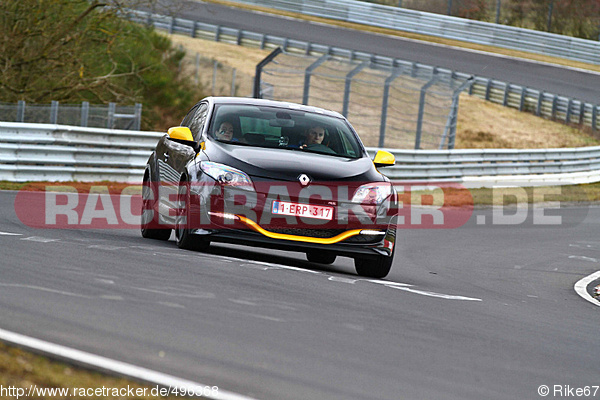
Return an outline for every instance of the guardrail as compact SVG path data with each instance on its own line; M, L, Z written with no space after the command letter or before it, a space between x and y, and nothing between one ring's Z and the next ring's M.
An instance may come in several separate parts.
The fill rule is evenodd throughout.
M45 124L29 124L0 122L0 180L15 181L104 181L141 182L146 161L163 133L99 129ZM600 181L600 146L596 147L536 150L471 149L467 150L404 150L388 149L396 158L396 165L382 170L393 181L413 181L458 182L471 187L500 183L530 185L545 183L588 183ZM368 148L372 156L378 148Z
M92 128L47 124L35 124L0 122L0 180L13 181L115 181L132 182L141 181L146 162L158 140L165 133Z
M135 22L147 24L166 31L203 39L265 49L274 49L280 46L285 52L318 56L327 54L335 58L372 62L390 68L409 68L417 73L421 70L432 70L464 80L470 79L471 75L450 70L383 56L341 48L237 29L140 11L130 10L127 15L129 19ZM470 89L470 94L509 107L567 123L578 123L598 130L598 117L600 106L539 90L481 77L474 77L474 82ZM600 56L600 46L596 53ZM440 18L453 18L440 16Z
M392 153L396 159L396 165L382 170L392 181L418 181L457 182L469 187L476 187L507 184L513 185L566 184L586 184L600 181L600 146L593 147L545 149L470 149L448 150L411 150L383 149ZM378 148L367 148L369 154L374 155Z
M468 42L536 53L596 64L600 64L600 42L527 29L460 18L353 0L231 0L235 2L273 8L285 11L368 25Z

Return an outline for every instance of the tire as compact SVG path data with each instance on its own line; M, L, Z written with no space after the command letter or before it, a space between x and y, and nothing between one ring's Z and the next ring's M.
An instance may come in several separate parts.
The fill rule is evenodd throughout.
M176 218L176 227L175 229L177 242L177 246L182 249L197 251L204 251L209 248L210 242L200 237L197 237L191 233L190 227L191 221L189 183L183 178L179 185L179 201L184 200L184 207L181 209ZM185 216L185 222L182 220Z
M142 200L141 231L142 237L152 239L167 241L171 235L171 229L159 228L158 219L158 210L156 206L156 200L154 195L150 196L152 192L152 184L150 181L148 172L146 172L143 179L142 196ZM153 210L153 216L151 220L147 221L148 216L144 217L144 210Z
M375 259L367 258L369 259L356 258L354 261L356 271L359 276L371 278L385 278L389 273L391 269L393 262L395 250L395 245L390 256L379 256Z
M331 264L335 261L337 256L335 254L327 252L307 252L306 254L307 260L314 263L325 264Z

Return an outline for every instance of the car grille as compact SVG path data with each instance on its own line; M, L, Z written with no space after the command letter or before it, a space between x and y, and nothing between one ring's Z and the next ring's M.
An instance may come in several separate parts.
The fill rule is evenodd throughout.
M291 235L311 237L318 238L330 238L342 233L346 230L334 229L319 229L297 228L292 228L286 227L284 228L278 228L268 229L268 231L275 233L287 234Z

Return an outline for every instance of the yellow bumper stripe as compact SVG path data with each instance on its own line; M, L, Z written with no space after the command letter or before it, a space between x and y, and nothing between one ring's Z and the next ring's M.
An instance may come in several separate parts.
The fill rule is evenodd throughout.
M271 232L264 229L253 221L241 215L236 216L245 224L257 232L262 234L270 238L312 243L323 244L334 244L361 233L361 229L356 229L347 231L330 238L318 238L305 236L301 236Z

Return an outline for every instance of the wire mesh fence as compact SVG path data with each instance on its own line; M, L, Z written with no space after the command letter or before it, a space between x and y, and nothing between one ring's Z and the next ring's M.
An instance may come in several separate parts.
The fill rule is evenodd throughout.
M193 54L187 52L180 67L184 69L188 75L193 77L194 82L204 88L207 94L215 96L252 97L253 91L254 77L243 73L228 65L221 63L214 59L203 56L199 53Z
M459 78L453 73L409 63L389 67L367 61L352 61L340 59L327 55L316 57L286 53L280 53L262 67L260 75L260 97L304 104L338 111L349 119L367 146L425 149L438 149L453 148L459 95L472 81Z
M0 103L0 121L32 123L46 123L77 126L132 130L140 130L142 109L142 105L138 102L133 106L123 106L112 103L105 105L91 105L85 101L81 105L73 104L61 104L55 100L48 104L29 104L24 101L20 101L16 104L12 103Z

